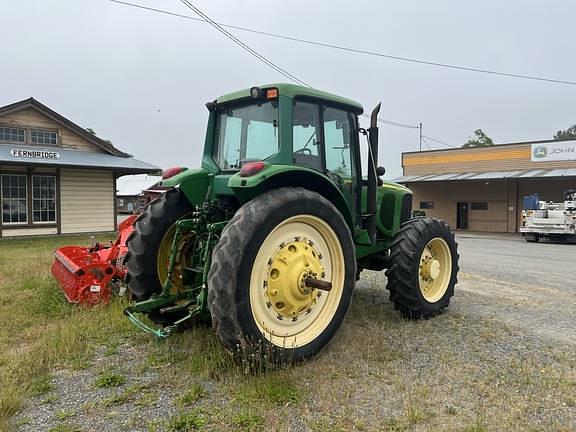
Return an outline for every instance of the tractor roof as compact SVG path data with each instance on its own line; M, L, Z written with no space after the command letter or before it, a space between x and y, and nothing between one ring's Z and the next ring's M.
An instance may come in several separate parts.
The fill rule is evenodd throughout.
M300 96L320 99L351 107L360 114L364 111L362 105L355 101L347 98L336 95L311 88L293 84L281 83L276 83L274 84L268 84L260 86L262 88L278 88L279 94L293 98ZM227 94L217 98L216 103L224 103L251 97L250 96L250 88Z

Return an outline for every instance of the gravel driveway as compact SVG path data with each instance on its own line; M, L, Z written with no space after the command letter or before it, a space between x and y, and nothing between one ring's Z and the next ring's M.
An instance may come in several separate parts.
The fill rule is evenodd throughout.
M209 329L201 328L175 335L160 344L141 334L125 334L120 346L104 341L88 364L76 369L67 364L56 365L49 384L41 395L28 399L13 422L13 429L21 432L136 431L146 432L225 431L453 431L464 432L509 431L576 431L576 345L574 260L576 245L554 244L527 244L520 237L459 233L458 237L461 271L455 297L446 313L429 320L409 321L401 319L388 300L384 272L362 272L350 312L335 339L318 357L295 367L250 377L235 369Z
M461 234L457 236L461 258L461 273L459 290L474 294L474 303L458 304L469 313L482 316L488 316L495 314L504 321L519 326L525 330L541 336L576 344L576 326L574 318L576 314L576 275L575 270L576 244L548 243L526 243L521 236L503 235L505 236Z

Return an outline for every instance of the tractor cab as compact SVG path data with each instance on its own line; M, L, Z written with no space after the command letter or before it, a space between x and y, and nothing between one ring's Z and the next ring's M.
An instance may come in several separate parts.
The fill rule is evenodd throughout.
M225 177L230 188L229 193L238 197L241 204L252 198L255 194L278 186L278 182L312 188L332 200L336 200L338 208L346 214L346 218L356 230L367 230L372 242L376 235L377 186L382 184L379 178L384 172L384 168L377 167L378 139L375 117L378 111L374 112L371 128L366 131L359 126L358 118L363 112L362 106L355 101L313 89L290 84L272 84L226 95L206 104L210 112L203 158L203 168L218 177ZM362 159L368 164L363 168L369 177L362 179ZM369 146L363 145L363 134L369 136ZM409 194L408 189L403 189L401 194ZM281 169L287 172L278 178ZM392 193L396 195L399 190L396 186Z

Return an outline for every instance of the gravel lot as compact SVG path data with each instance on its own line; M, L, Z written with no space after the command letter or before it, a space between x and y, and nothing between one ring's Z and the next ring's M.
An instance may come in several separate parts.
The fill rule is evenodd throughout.
M467 313L484 316L495 314L504 321L521 327L528 332L569 343L576 344L576 325L574 320L576 303L576 277L575 272L576 244L548 243L526 243L521 236L514 235L496 236L462 234L458 236L462 275L459 290L478 296L473 304L458 303L458 307L465 309Z
M527 244L518 236L479 235L466 233L457 235L461 260L460 282L448 312L433 319L412 322L401 319L389 303L383 273L363 272L350 313L335 340L316 358L296 367L255 377L245 376L223 359L229 358L215 340L210 329L201 328L175 336L160 344L140 335L128 335L121 345L101 345L88 365L76 369L64 365L55 369L46 393L29 399L13 422L13 429L21 432L122 431L259 430L298 431L449 431L472 432L495 431L576 431L576 325L573 320L576 301L576 285L573 274L576 245L554 244ZM112 386L104 388L95 384L105 376L122 377ZM197 387L204 390L187 399L181 396Z

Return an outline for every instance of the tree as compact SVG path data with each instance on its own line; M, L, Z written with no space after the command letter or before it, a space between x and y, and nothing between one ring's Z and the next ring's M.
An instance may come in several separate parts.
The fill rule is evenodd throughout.
M559 140L557 141L566 140L572 140L576 139L576 124L574 124L567 129L563 131L561 130L556 133L553 137L554 140Z
M480 128L474 131L475 138L471 138L461 147L465 148L469 148L484 147L493 146L494 144L493 140L484 133Z

